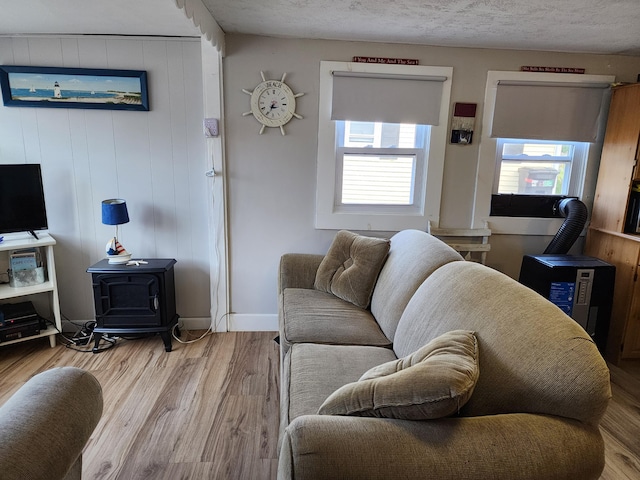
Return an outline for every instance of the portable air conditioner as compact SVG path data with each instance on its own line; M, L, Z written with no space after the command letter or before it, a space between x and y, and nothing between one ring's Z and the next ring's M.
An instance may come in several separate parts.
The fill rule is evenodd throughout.
M523 257L519 281L551 301L582 326L593 339L601 352L605 349L609 328L615 277L615 266L593 257L574 255L545 254L545 255L527 255Z

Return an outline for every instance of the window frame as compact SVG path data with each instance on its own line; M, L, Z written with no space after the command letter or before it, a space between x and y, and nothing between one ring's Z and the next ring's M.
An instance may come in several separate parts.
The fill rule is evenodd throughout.
M398 231L409 228L426 230L428 223L438 226L439 222L445 150L447 141L447 136L453 68L446 67L414 66L320 61L320 87L319 98L316 206L315 229L342 229L386 231ZM385 74L428 76L440 76L448 78L443 83L440 113L438 126L431 126L429 138L425 138L423 193L415 197L416 206L410 211L400 212L392 206L350 205L346 208L338 204L337 200L340 196L338 181L338 151L335 122L331 120L331 108L333 88L333 70Z
M511 80L533 82L580 83L613 83L616 77L612 75L563 74L531 72L489 71L487 75L482 123L483 127L480 142L478 164L472 221L472 228L482 228L488 221L494 234L537 235L555 235L564 219L560 218L514 217L490 216L491 199L497 163L498 139L490 137L491 133L498 80ZM589 144L589 151L583 169L581 187L575 196L581 199L590 211L593 202L599 157L602 146L602 140ZM599 136L601 140L607 122L603 122L599 127Z

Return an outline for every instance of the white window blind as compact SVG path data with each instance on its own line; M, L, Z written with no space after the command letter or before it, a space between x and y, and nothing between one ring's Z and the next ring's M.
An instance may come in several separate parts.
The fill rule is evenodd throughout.
M596 142L600 123L603 118L610 91L609 84L600 83L594 84L500 81L497 86L495 106L491 135L495 138L518 138L584 142Z
M342 163L342 182L340 205L411 205L415 202L413 196L416 165L416 155L369 155L345 154Z
M343 120L430 125L438 125L442 100L443 84L448 77L431 76L380 74L372 74L360 72L349 72L333 71L333 87L331 120Z

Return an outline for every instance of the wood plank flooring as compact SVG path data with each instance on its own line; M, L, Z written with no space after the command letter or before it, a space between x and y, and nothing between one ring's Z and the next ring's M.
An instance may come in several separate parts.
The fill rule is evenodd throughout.
M277 470L278 400L278 348L273 339L276 334L267 332L243 332L211 335L196 343L188 344L173 343L173 352L166 353L159 336L136 340L119 340L115 348L96 354L75 352L64 347L48 348L45 340L37 340L0 348L0 405L32 375L56 366L72 365L91 371L101 383L104 396L104 413L85 450L83 458L83 479L161 480L238 479L273 479Z
M75 352L62 346L49 349L47 340L40 339L0 348L0 405L34 374L56 366L73 365L92 371L103 387L105 404L103 416L84 451L83 478L133 480L275 479L277 466L278 406L278 351L273 332L231 332L211 335L196 343L180 344L174 341L172 353L166 353L159 337L119 341L113 349L97 354ZM640 362L629 362L618 367L611 366L613 398L601 426L606 446L606 466L600 480L640 480Z

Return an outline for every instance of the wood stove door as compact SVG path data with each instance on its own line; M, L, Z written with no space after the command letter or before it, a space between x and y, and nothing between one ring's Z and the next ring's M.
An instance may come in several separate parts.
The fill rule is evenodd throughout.
M110 274L94 274L93 281L97 326L101 328L116 328L162 326L162 321L160 302L160 282L158 276L152 274L136 273L135 275L112 273Z

